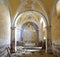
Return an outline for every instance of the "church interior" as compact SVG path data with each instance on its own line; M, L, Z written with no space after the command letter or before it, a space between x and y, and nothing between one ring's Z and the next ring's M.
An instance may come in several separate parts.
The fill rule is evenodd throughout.
M0 0L0 57L60 57L60 37L59 39L60 35L60 0Z

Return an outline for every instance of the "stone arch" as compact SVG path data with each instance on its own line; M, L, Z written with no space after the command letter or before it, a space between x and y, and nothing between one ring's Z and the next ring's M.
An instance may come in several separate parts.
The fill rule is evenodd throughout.
M40 13L44 15L48 23L48 27L50 24L49 23L48 16L42 3L41 2L40 0L40 4L38 0L33 1L35 0L31 0L34 2L36 2L40 5L38 7L41 9L34 10L37 8L33 9L32 8L28 9L24 9L26 10L22 9L21 11L22 6L23 8L27 0L26 1L22 1L22 2L19 6L14 17L14 19L12 23L12 26L14 26L16 20L19 15L23 12L28 11L35 11ZM32 5L31 7L33 7ZM32 4L33 4L33 3L32 2ZM24 11L22 11L22 10L23 10Z
M14 17L12 18L14 19L12 23L12 30L14 30L15 30L15 24L17 21L20 14L21 16L21 13L28 11L34 11L39 13L40 14L41 13L45 18L47 24L46 29L49 25L50 27L49 19L48 21L48 16L42 3L40 1L40 4L38 0L37 0L34 1L36 2L37 2L39 6L37 6L41 9L33 8L33 6L28 9L23 9L23 10L20 8L24 7L24 3L25 4L27 0L25 1L22 0L23 4L22 2L20 6L19 4L19 6ZM14 31L14 35L15 35L15 31ZM13 37L11 38L16 38L14 37ZM32 0L33 2L34 0ZM26 8L26 7L25 6L25 8ZM35 9L36 9L36 10L35 11ZM48 37L48 36L47 35L47 37ZM47 43L47 42L46 41L46 43Z
M47 26L49 26L48 22L45 16L40 12L32 10L27 10L29 11L24 11L18 14L18 15L12 26L16 26L16 24L19 19L19 17L23 15L23 13L31 11L35 12L44 18L44 20Z
M23 33L24 27L25 29L26 24L30 23L35 29L37 33L37 42L39 38L39 29L37 25L33 22L26 22L25 24L24 22L21 28ZM23 39L22 38L22 40L23 40Z
M42 16L47 26L48 26L47 23L48 25L46 18L45 20L45 15L44 17L41 13L37 12L38 14ZM19 19L15 19L17 20L15 25L15 29L16 29L17 21L19 21ZM24 11L21 15L21 17L23 13L25 13ZM36 24L37 26L39 25L37 24ZM15 44L16 46L16 41ZM36 12L35 10L34 12ZM25 21L24 23L26 23ZM26 10L26 12L27 12L27 11ZM20 15L20 14L19 13L19 15ZM28 22L28 21L27 20L27 22ZM30 22L31 22L31 21L30 20ZM47 51L47 48L46 49Z

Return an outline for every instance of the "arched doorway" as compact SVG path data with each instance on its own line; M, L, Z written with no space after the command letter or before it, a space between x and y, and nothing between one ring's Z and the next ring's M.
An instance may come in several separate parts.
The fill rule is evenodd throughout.
M45 28L48 29L48 30L46 30L46 34L47 35L46 38L49 38L50 34L49 33L50 30L49 30L50 29L50 23L48 19L48 16L47 13L41 1L38 0L30 0L30 1L26 0L23 1L23 0L21 2L18 8L17 8L16 14L15 14L13 22L12 22L12 33L13 34L11 38L14 43L16 41L15 38L16 38L16 35L18 35L16 34L17 33L16 30L18 30L19 32L20 28L19 27L21 27L21 25L18 25L18 27L16 27L17 26L18 20L20 18L20 21L23 20L20 17L24 14L21 13L28 12L27 14L28 14L29 17L30 14L28 14L29 13L29 11L34 11L34 12L37 12L41 16L42 15L44 18L43 19L44 19L44 22L45 22L46 26ZM31 20L36 23L35 21L41 18L39 18L37 19L36 17L35 14L32 15L35 17L33 19L35 19L35 21L34 20ZM47 52L47 41L46 41L46 52ZM38 26L40 26L39 24L40 24L40 20L39 20L39 23L37 23ZM50 48L50 44L48 44L49 46L48 46L48 49ZM48 43L51 43L49 42L50 40L48 40ZM40 36L40 33L39 33ZM29 19L31 19L29 18ZM26 22L25 20L24 20ZM24 19L24 18L23 18ZM21 23L21 22L20 22ZM22 22L23 23L23 22ZM49 28L48 28L49 27ZM40 38L40 37L39 37ZM42 37L41 37L42 38ZM45 38L44 38L45 39ZM14 40L14 41L13 40Z
M48 25L46 20L45 17L41 13L35 11L27 11L22 13L22 14L20 14L17 18L16 22L15 22L15 47L17 42L17 38L19 38L19 39L22 38L23 39L21 36L22 33L20 34L20 32L24 30L24 28L29 21L29 23L32 22L32 25L34 22L38 26L39 29L37 29L37 27L35 27L35 25L33 25L34 27L36 28L36 30L39 30L39 32L37 32L39 38L39 41L42 41L45 45L46 48L45 51L47 51L47 29L46 27ZM23 24L25 24L25 26L22 27ZM20 30L21 28L22 27L22 30ZM28 13L30 13L28 14ZM19 35L17 36L17 35ZM26 24L25 24L26 23ZM28 25L29 26L29 25ZM45 43L44 43L45 42ZM40 43L39 44L40 44Z

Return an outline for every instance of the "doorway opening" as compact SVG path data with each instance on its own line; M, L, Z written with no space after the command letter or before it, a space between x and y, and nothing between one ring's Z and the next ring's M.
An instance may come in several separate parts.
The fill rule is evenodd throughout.
M46 52L47 50L47 27L46 29L47 23L46 18L44 17L45 16L40 13L35 11L26 11L22 13L17 17L17 18L15 22L15 28L16 26L15 31L15 51L17 48L17 46L31 46L29 47L33 46L36 47L34 46L38 47L42 47L42 50L43 48Z

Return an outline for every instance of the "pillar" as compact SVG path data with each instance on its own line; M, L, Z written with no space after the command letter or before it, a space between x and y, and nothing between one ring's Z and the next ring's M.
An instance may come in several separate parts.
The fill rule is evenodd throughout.
M51 25L46 27L47 29L47 53L52 53L52 44L51 33Z
M15 52L15 27L11 27L11 53L14 52Z

